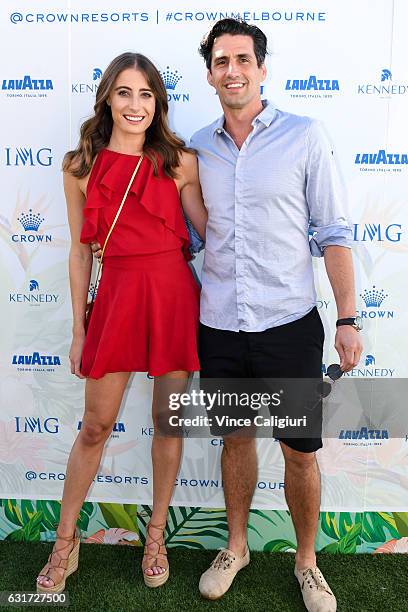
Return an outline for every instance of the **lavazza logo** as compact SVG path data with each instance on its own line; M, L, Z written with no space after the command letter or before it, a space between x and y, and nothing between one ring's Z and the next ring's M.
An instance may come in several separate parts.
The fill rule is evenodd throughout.
M351 446L381 446L384 440L389 440L389 434L388 430L377 429L364 427L359 428L361 429L353 430L341 430L337 439L344 440L344 445Z
M22 372L51 372L55 371L55 367L61 366L60 356L56 355L48 355L35 351L31 354L16 354L12 356L11 362L13 366L17 366L17 371Z
M41 242L48 243L52 242L52 236L41 231L40 227L44 220L44 218L39 213L35 213L31 208L26 212L21 213L18 220L26 233L22 234L14 233L11 237L12 242L31 243L36 243Z
M95 95L97 91L99 84L101 78L104 72L99 68L93 68L92 73L92 80L81 82L76 82L71 84L71 93L76 95L79 94L90 94Z
M324 79L314 75L310 75L309 77L301 79L287 79L285 87L285 90L290 92L291 97L298 98L333 98L333 96L339 93L340 89L339 81L336 79Z
M355 154L354 164L360 172L364 172L368 173L373 172L390 172L399 173L408 169L408 153L400 152L390 152L380 148L378 151L370 152L360 152Z
M186 102L190 102L190 93L176 91L177 87L179 83L183 77L179 74L178 70L172 70L168 65L165 70L160 72L163 82L167 91L168 101L179 102L185 103Z
M48 167L52 166L53 157L51 148L47 147L38 148L26 147L5 147L5 154L4 159L6 167L31 167L35 166Z
M21 293L15 292L13 293L9 293L9 302L13 303L28 304L31 306L40 306L44 304L58 303L60 297L59 294L44 292L40 291L40 286L37 280L31 279L27 287L28 291Z
M30 75L25 75L16 79L10 79L6 78L1 81L1 90L7 97L18 98L46 98L54 89L53 82L51 79L43 78L35 78Z
M119 434L124 433L126 432L126 428L124 423L122 422L115 422L112 431L111 436L110 436L112 439L119 438ZM78 431L81 430L82 425L82 421L78 421L78 425L77 427Z
M358 223L353 225L353 240L357 242L388 242L397 243L401 241L402 231L402 225L397 223L386 224L376 223Z
M357 95L376 96L383 98L390 98L394 96L404 95L408 95L408 83L394 81L392 73L389 69L383 68L381 72L378 76L378 81L369 83L358 84L357 89Z
M357 311L357 314L364 319L373 319L377 318L382 319L394 319L395 314L395 310L387 310L382 307L383 303L389 296L385 293L383 289L378 290L374 284L371 289L365 290L359 295L367 308Z

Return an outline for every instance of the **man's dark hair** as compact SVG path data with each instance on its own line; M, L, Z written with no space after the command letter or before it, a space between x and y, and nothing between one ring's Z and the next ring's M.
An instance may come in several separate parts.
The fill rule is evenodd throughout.
M212 51L215 39L225 34L236 35L243 35L250 36L253 40L255 56L259 67L264 63L267 52L267 39L264 33L255 25L250 25L245 21L238 19L227 18L218 21L213 27L206 37L201 42L199 50L200 55L203 57L209 71L211 66Z

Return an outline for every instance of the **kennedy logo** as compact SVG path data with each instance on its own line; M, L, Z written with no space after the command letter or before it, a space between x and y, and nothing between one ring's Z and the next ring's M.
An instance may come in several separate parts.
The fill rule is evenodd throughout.
M295 93L291 93L291 97L297 97L330 98L341 90L338 79L324 79L320 78L315 75L310 75L309 77L301 79L287 79L285 87L285 91L297 92ZM299 92L308 92L306 93L297 93Z
M391 80L392 79L392 75L391 71L387 69L383 69L381 75L381 81Z
M396 373L396 368L376 367L376 360L373 354L367 354L364 359L364 366L354 368L348 372L343 373L345 377L368 377L372 378L387 377L395 377Z
M390 70L384 67L378 74L378 80L371 83L359 84L357 88L357 93L360 95L374 95L383 98L390 98L396 95L406 95L408 92L408 84L405 82L397 82L393 81L393 76Z
M354 224L354 228L353 237L354 241L365 242L391 242L396 243L401 241L402 229L402 225L395 223L386 225L379 223L378 224L370 223L368 224Z
M52 242L52 236L41 232L38 230L45 219L38 213L34 213L31 207L27 212L21 213L18 219L26 234L13 234L11 238L13 242Z
M1 90L6 93L6 97L47 97L49 92L54 89L52 79L34 78L29 75L25 75L21 78L15 79L3 79L1 83Z
M37 149L22 147L5 147L5 165L10 167L11 166L19 167L28 166L37 166L48 167L52 165L53 158L51 149L47 147Z
M16 303L23 303L28 304L32 306L39 306L43 304L57 303L59 299L59 294L49 293L44 293L39 291L40 287L38 281L34 279L30 279L28 287L28 292L20 293L15 292L9 294L9 302Z
M392 310L386 310L381 308L383 303L388 296L383 289L378 290L374 284L372 289L365 290L360 295L365 305L368 310L363 310L357 311L357 314L363 318L368 318L393 319L395 312Z
M45 418L41 417L24 417L16 416L15 419L16 428L15 429L16 433L41 433L58 434L59 430L59 423L58 418L54 417L49 417Z
M163 82L167 91L168 97L168 101L183 102L190 102L190 93L175 93L178 84L183 77L179 74L178 70L172 70L168 65L165 70L160 72Z
M45 371L49 372L51 371L55 371L55 366L61 366L60 356L54 355L43 355L38 352L34 352L28 355L24 354L15 354L12 358L12 365L18 366L17 371L34 371L38 372Z
M360 172L400 172L408 168L408 153L398 153L388 152L384 149L381 149L376 152L365 152L357 153L355 157L354 164L358 167Z
M99 68L95 67L92 71L92 82L90 81L71 83L71 94L96 94L99 84L99 82L104 72Z

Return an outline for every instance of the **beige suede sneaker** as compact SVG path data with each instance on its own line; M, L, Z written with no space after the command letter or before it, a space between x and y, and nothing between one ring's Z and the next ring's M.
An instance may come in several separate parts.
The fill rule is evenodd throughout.
M305 606L308 612L336 612L337 608L337 604L336 599L328 584L317 566L298 571L295 567L294 573L299 582Z
M217 555L208 570L203 573L200 579L199 586L199 591L204 598L214 600L221 598L229 589L238 571L249 564L250 558L248 547L244 557L237 557L231 550L223 548Z

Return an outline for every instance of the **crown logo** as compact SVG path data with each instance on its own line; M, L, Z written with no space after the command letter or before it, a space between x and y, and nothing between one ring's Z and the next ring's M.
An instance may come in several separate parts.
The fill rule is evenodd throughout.
M388 69L383 69L381 75L381 81L390 80L392 80L392 74L390 70Z
M178 70L172 71L171 71L169 66L168 65L165 71L159 71L166 89L174 90L179 81L182 79L182 76L178 74Z
M94 81L100 79L102 76L102 70L98 68L94 68L93 71L93 79Z
M18 219L18 220L22 225L25 231L38 231L39 227L44 220L40 214L33 214L32 209L29 209L28 213L22 213Z
M383 289L377 290L375 286L370 290L366 290L360 295L364 301L367 307L371 307L378 308L382 303L387 296L389 295L385 293Z
M33 279L29 281L29 291L31 292L39 289L39 282L34 279Z

